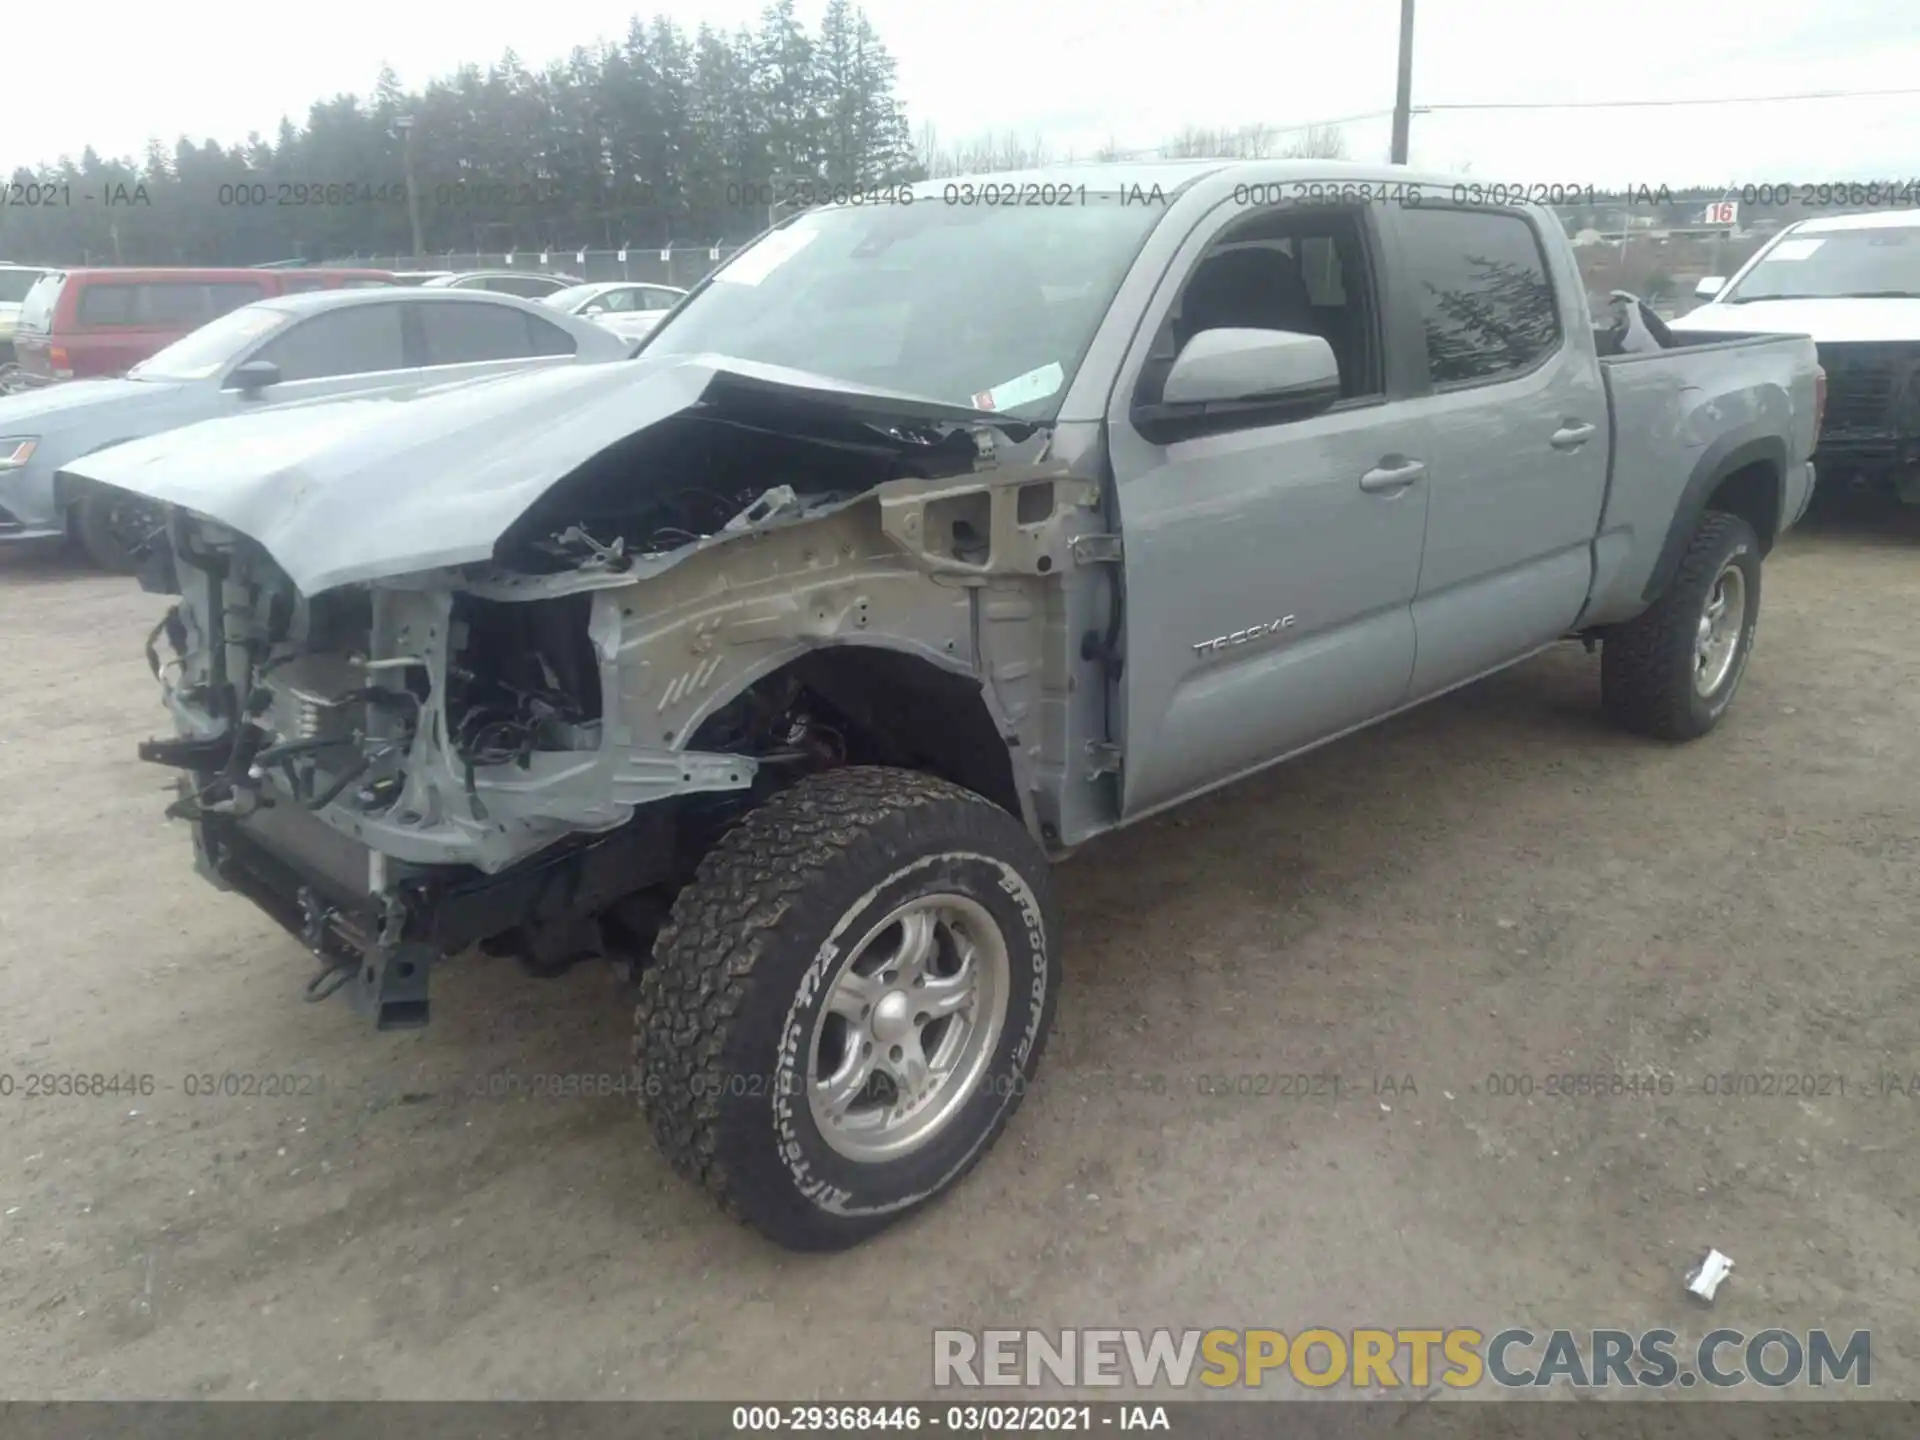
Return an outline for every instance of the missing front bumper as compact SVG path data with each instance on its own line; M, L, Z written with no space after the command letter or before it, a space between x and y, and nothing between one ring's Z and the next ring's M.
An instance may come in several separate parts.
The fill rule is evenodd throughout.
M675 806L647 807L621 828L549 852L512 869L491 876L465 866L404 866L340 833L295 805L281 803L241 816L205 814L193 821L197 868L216 885L248 897L330 968L353 975L319 989L345 988L354 1010L372 1017L380 1029L418 1028L429 1020L428 974L435 960L516 930L530 932L598 913L627 895L677 878Z

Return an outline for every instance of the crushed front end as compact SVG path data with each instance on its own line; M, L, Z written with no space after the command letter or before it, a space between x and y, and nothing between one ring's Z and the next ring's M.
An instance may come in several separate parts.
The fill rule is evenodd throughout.
M342 989L385 1028L424 1024L432 963L476 944L549 975L588 955L638 959L701 856L741 812L818 767L879 763L949 775L1057 833L1053 778L1075 774L1064 717L1075 679L1062 637L1089 629L1098 574L1082 571L1074 537L1099 528L1099 486L1051 454L1051 431L911 398L810 388L685 361L622 383L589 374L535 377L500 393L457 390L433 402L428 419L325 406L243 432L244 418L116 448L75 471L166 505L165 541L150 545L143 586L180 597L146 647L175 730L140 751L180 777L170 813L191 825L202 872L254 900L324 961L310 993ZM557 429L530 419L565 388L591 392ZM511 397L514 433L488 447L473 437ZM651 394L661 415L637 426L631 412Z
M607 743L618 723L617 686L604 683L619 650L618 607L591 591L514 604L478 598L432 576L302 595L256 543L212 522L176 510L170 521L171 553L146 582L181 597L149 638L147 652L177 733L140 746L141 758L179 770L178 796L167 812L192 824L197 867L217 885L248 895L325 962L309 989L315 998L346 987L355 1006L389 1029L425 1024L431 962L475 943L496 942L554 965L599 939L577 934L579 918L671 874L679 809L646 799L739 789L752 781L752 759L652 752Z

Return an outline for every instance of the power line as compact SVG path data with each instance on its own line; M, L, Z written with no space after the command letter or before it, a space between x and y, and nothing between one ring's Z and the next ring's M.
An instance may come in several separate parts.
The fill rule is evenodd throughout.
M1816 100L1895 97L1920 95L1920 86L1890 89L1849 91L1831 90L1782 95L1697 98L1559 102L1500 102L1421 105L1414 107L1414 113L1513 110L1573 110L1785 103Z

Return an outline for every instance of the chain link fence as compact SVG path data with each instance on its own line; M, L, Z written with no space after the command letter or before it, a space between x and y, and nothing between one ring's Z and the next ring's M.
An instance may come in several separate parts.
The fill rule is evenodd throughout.
M353 266L395 271L423 271L521 270L573 276L584 282L631 281L689 288L742 247L728 245L713 247L644 248L490 252L446 252L421 255L334 256L321 263L328 266Z

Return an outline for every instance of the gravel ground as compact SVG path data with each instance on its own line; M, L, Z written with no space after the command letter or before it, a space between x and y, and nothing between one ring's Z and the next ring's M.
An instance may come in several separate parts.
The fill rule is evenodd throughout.
M628 994L602 966L535 982L510 961L473 958L440 971L431 1028L382 1036L335 1003L301 1004L310 962L260 914L191 875L186 834L162 821L164 775L132 758L161 717L139 645L162 602L64 561L0 556L8 660L0 692L0 1069L15 1087L0 1103L0 1392L18 1397L864 1397L923 1393L931 1381L932 1327L1499 1325L1872 1330L1875 1395L1920 1398L1920 1214L1912 1146L1920 1109L1919 856L1920 528L1905 517L1848 515L1812 524L1769 561L1759 650L1727 723L1703 743L1672 749L1616 736L1598 718L1596 662L1567 646L1397 721L1089 848L1061 871L1069 979L1043 1082L989 1160L947 1201L850 1255L804 1258L777 1252L714 1212L655 1155L628 1098L533 1096L544 1073L624 1074ZM154 1076L152 1095L25 1097L33 1074ZM1710 1313L1681 1294L1683 1269L1711 1244L1739 1265ZM189 1095L196 1075L294 1075L294 1096ZM1547 1076L1597 1072L1638 1077L1641 1094L1548 1098ZM1303 1098L1269 1076L1338 1076ZM1827 1076L1804 1095L1767 1076Z

